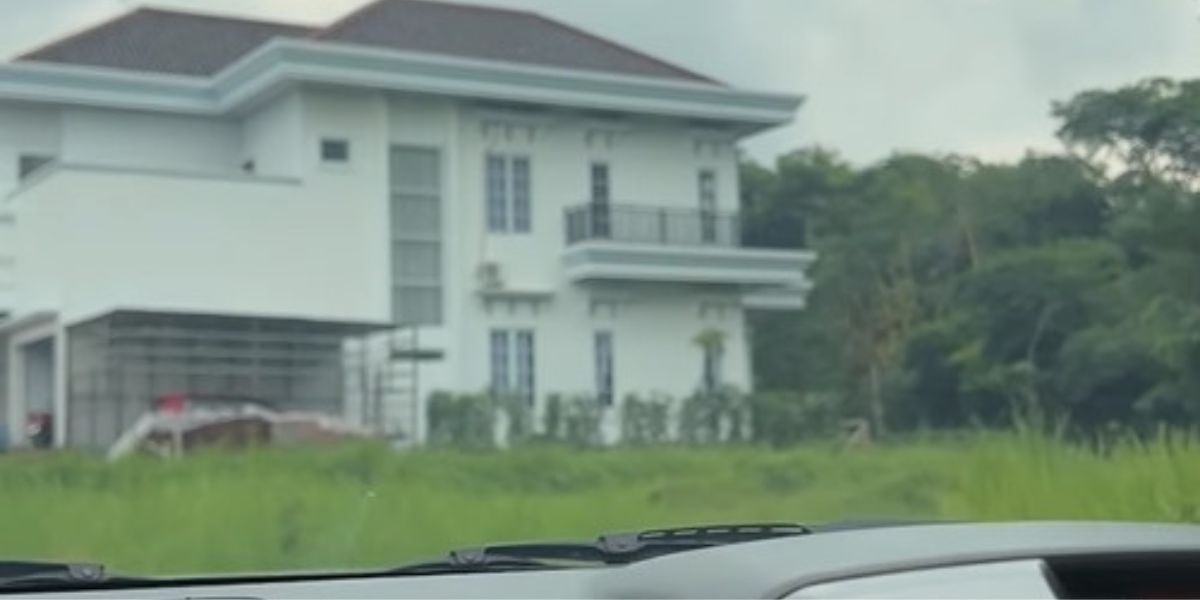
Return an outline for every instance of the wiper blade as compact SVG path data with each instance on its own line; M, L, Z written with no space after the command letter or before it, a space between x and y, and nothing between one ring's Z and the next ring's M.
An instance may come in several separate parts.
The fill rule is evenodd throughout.
M86 563L62 563L19 561L0 561L0 590L22 587L29 587L49 585L58 585L71 587L91 585L107 581L108 579L103 565Z
M491 554L478 559L466 560L455 558L456 553L451 553L451 558L413 564L389 570L382 574L399 576L422 575L440 575L461 574L479 572L491 572L545 570L564 568L545 560L504 556Z
M780 523L725 525L649 530L637 533L602 535L597 543L608 557L619 562L634 562L655 556L694 549L809 534L813 531L805 525Z
M650 530L634 533L606 534L591 542L530 543L495 545L455 550L444 560L413 565L396 570L395 574L440 574L462 572L566 568L576 566L616 565L633 563L663 555L723 545L808 534L812 531L803 525L771 523L761 524L727 525Z

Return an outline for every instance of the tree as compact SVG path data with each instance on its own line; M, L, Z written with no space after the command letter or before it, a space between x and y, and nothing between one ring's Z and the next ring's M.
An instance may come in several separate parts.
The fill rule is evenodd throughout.
M812 245L808 232L814 225L817 232L823 232L827 226L825 218L847 198L854 178L854 170L833 152L818 148L795 151L779 158L772 170L750 162L743 164L741 170L741 198L745 240L748 245L760 247ZM827 389L834 387L838 365L832 333L816 319L792 312L752 312L749 316L754 356L755 381L760 388L771 390ZM822 311L817 305L805 312Z
M1068 101L1054 104L1053 114L1062 121L1057 134L1071 148L1102 168L1113 167L1130 177L1158 179L1191 187L1200 172L1200 81L1175 81L1163 78L1153 78L1113 90L1094 90L1080 93Z
M1015 164L989 164L966 157L899 154L867 168L854 169L825 149L799 150L780 159L773 170L755 165L744 166L743 200L747 242L774 245L801 231L818 255L808 307L801 313L751 315L758 387L799 393L777 395L787 403L811 393L831 400L841 416L869 417L875 428L960 427L971 423L1001 427L1029 413L1067 418L1081 434L1118 422L1147 430L1161 422L1200 423L1200 147L1200 82L1156 79L1113 90L1089 90L1054 106L1067 155L1030 155Z

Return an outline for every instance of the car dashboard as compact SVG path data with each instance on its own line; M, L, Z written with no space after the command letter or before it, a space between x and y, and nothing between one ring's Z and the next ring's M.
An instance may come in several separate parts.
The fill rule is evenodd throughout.
M182 581L142 582L19 596L52 599L185 598L193 599L476 598L1116 598L1200 598L1200 526L1096 523L1016 523L927 525L830 532L683 552L626 565L557 570L397 576L389 574L245 577Z

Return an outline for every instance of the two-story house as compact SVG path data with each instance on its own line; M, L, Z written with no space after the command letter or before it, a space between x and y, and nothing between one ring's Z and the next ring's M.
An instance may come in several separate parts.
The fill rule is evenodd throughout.
M812 254L800 249L755 249L742 244L738 216L738 141L793 119L800 98L740 90L533 13L417 0L379 0L325 27L310 27L142 8L0 64L0 289L3 414L13 443L25 443L29 414L52 415L55 445L106 447L159 396L176 393L271 402L281 407L334 413L410 440L422 436L421 402L431 391L500 391L538 402L549 393L588 394L609 405L631 392L687 395L708 384L751 386L744 314L747 306L791 310L802 306ZM695 343L707 331L725 341L718 346Z

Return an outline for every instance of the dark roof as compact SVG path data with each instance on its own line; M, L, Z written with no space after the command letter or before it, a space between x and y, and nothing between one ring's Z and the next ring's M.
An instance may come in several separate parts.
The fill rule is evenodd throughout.
M423 0L381 0L370 4L317 33L314 37L326 40L464 57L655 77L711 81L707 78L554 20L530 12Z
M213 74L274 37L305 37L314 32L308 28L269 22L142 8L22 55L19 60L60 63L160 73L201 76Z
M530 12L423 0L377 0L323 29L243 19L145 8L139 9L26 54L17 59L185 75L211 75L275 37L293 37L463 57L621 74L714 83L705 77L551 19Z

